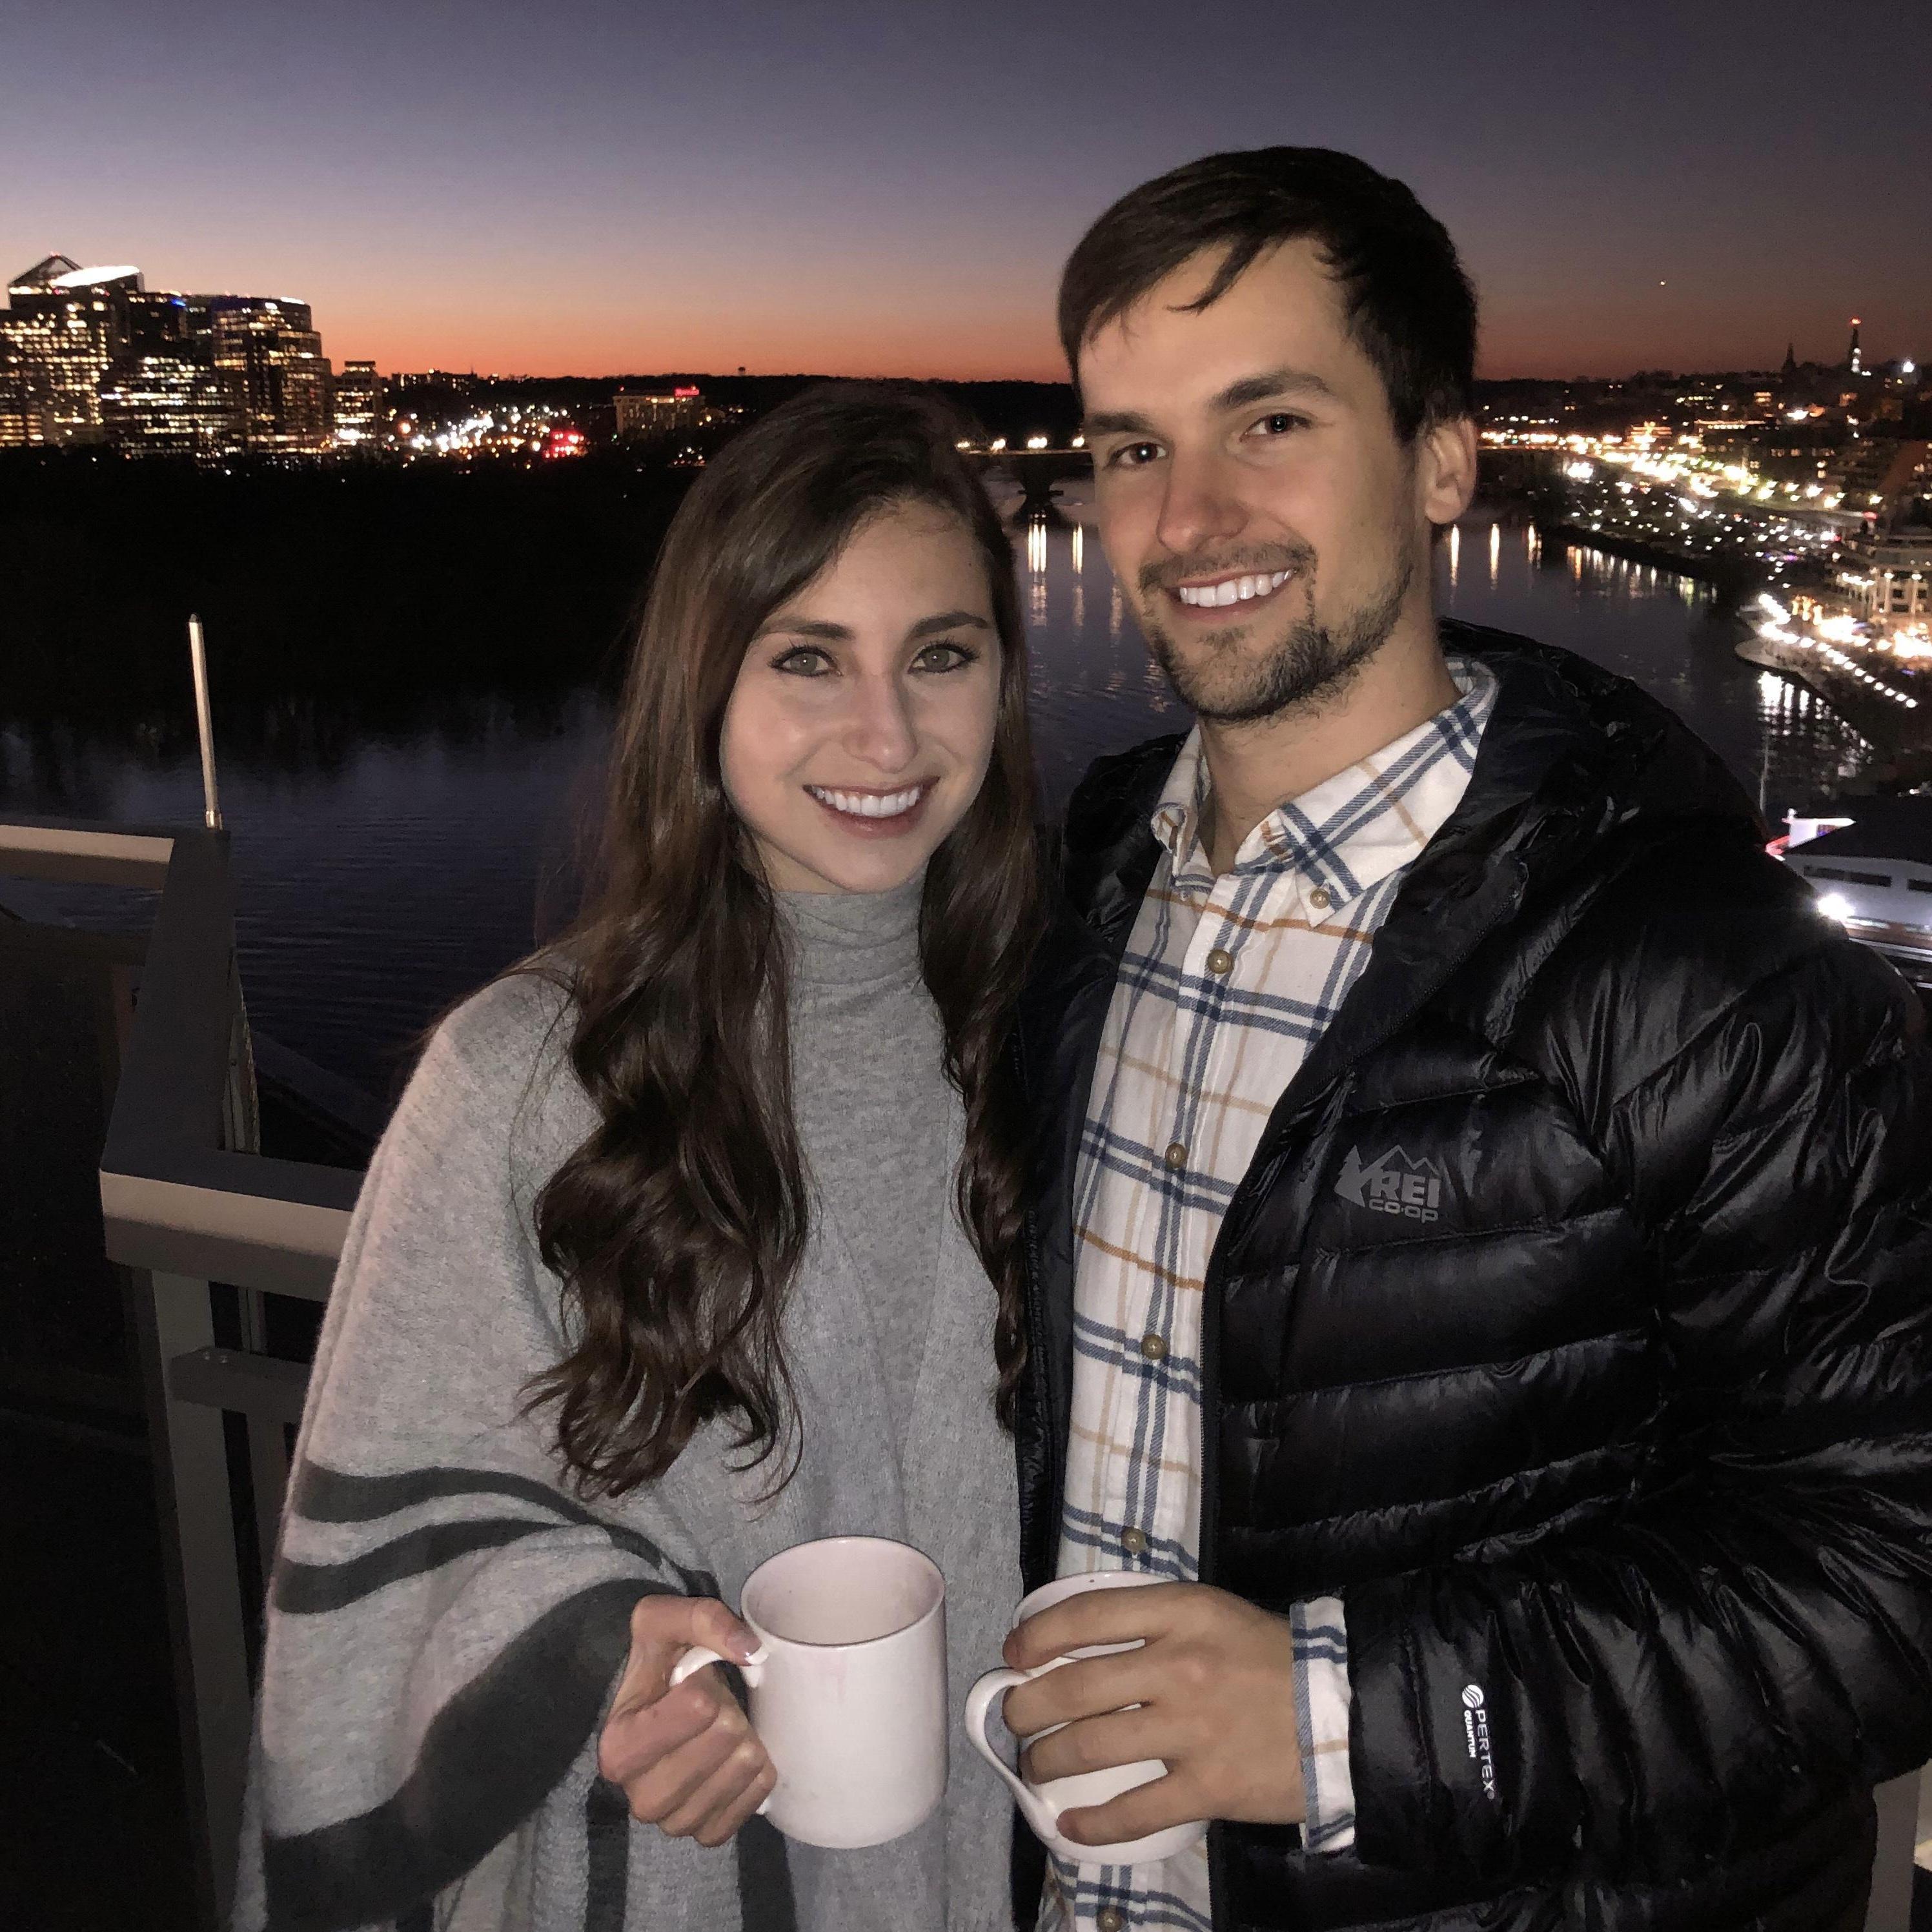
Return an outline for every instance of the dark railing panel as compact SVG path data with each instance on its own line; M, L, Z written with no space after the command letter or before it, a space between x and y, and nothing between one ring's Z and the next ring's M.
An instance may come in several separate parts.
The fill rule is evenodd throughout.
M196 1876L203 1919L212 1931L228 1919L251 1703L247 1635L260 1609L236 1544L222 1411L244 1418L258 1544L264 1565L274 1548L287 1471L287 1434L301 1416L306 1366L215 1344L209 1283L240 1288L244 1341L261 1333L260 1291L325 1300L360 1181L352 1170L263 1157L256 1153L255 1082L236 964L232 887L226 833L201 828L126 827L34 819L0 824L0 874L160 889L100 1151L98 1188L108 1257L135 1270L143 1387L155 1470Z

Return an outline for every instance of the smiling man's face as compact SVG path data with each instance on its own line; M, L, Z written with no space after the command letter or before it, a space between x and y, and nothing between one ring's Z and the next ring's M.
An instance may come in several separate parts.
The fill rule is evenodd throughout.
M1445 486L1430 430L1406 445L1397 435L1380 374L1348 328L1342 292L1312 242L1298 239L1265 252L1206 309L1186 310L1212 280L1220 251L1195 256L1098 332L1081 350L1078 369L1103 544L1151 649L1181 698L1206 719L1245 723L1339 694L1402 623L1429 621L1429 526L1459 514L1467 490Z

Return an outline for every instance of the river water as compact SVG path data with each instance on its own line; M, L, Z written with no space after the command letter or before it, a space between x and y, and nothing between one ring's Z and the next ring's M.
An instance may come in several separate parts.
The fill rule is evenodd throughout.
M571 853L592 799L608 734L608 706L595 691L580 688L512 700L452 691L442 716L406 730L332 717L326 756L316 756L313 735L250 734L273 750L221 760L221 801L232 838L243 983L255 1026L377 1096L393 1094L419 1032L440 1010L529 948L542 921L565 906ZM1731 650L1737 627L1693 580L1606 556L1542 544L1525 523L1478 508L1438 548L1439 601L1447 613L1563 645L1638 681L1680 712L1723 757L1774 820L1870 763L1870 748L1813 696L1742 663ZM1122 607L1079 487L1063 490L1066 526L1034 525L1017 536L1042 780L1056 808L1092 758L1184 724ZM0 810L145 823L200 823L199 766L140 729L87 740L80 769L50 767L42 742L0 718ZM145 921L148 895L5 880L0 901L22 913L96 926Z

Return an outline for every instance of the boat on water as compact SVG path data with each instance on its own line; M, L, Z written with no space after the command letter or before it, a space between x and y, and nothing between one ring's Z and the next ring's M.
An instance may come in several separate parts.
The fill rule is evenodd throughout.
M1787 816L1787 834L1773 842L1770 850L1812 884L1822 914L1838 920L1850 935L1880 952L1921 987L1932 988L1932 793L1847 797Z

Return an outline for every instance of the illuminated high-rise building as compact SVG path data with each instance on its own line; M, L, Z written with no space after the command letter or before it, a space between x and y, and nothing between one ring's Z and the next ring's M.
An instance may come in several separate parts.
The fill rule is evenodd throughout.
M614 399L617 434L621 441L644 441L700 426L708 415L700 389L694 386L680 386L665 393L618 392Z
M122 346L99 385L102 426L110 441L132 453L214 456L232 453L242 447L242 425L233 386L213 366L212 339L192 328L189 298L179 294L142 290L127 296Z
M4 326L16 362L21 365L25 412L40 428L25 440L60 444L100 441L104 435L99 392L101 380L127 343L128 298L143 293L140 272L131 266L82 268L63 255L46 258L10 282Z
M0 325L0 448L42 441L40 422L37 412L29 417L26 369L4 326Z
M389 426L384 385L373 361L346 361L334 382L334 436L338 447L372 448L382 444Z
M185 344L176 353L127 354L113 363L100 389L104 428L110 440L130 453L213 457L234 453L243 448L242 422L232 383L202 356L197 356Z
M1854 317L1850 320L1850 332L1846 365L1850 373L1855 375L1864 374L1860 339L1861 318Z
M109 440L136 452L320 452L332 447L330 374L308 304L283 298L149 291L134 266L84 268L58 254L38 262L8 284L8 309L0 312L0 442L64 444Z
M190 310L205 301L211 326L213 366L222 374L239 409L242 446L250 452L298 453L324 451L332 444L331 373L307 304L284 298L220 296L190 299Z

